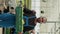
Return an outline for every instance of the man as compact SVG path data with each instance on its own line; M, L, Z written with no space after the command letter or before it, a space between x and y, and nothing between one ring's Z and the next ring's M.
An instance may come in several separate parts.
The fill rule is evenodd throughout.
M16 14L15 11L14 7L11 7L9 13L12 14Z

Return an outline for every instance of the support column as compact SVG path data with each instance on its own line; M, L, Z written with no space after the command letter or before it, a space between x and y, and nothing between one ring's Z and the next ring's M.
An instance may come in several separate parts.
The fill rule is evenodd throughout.
M23 17L23 9L20 5L18 6L17 6L15 10L16 10L16 34L22 34L23 30L23 25L22 21ZM23 0L22 1L22 3L23 3ZM23 5L23 4L22 4L22 5Z

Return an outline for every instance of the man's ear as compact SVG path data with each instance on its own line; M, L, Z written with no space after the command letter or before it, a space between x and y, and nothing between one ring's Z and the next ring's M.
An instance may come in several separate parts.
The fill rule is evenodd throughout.
M36 25L38 21L37 22L37 17L34 22Z
M37 18L37 22L40 23L40 18Z

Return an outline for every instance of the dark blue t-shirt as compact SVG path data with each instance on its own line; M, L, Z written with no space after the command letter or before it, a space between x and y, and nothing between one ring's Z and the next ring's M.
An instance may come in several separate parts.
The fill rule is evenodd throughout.
M0 14L0 26L3 27L13 27L15 24L15 15L8 13L3 13L5 14Z

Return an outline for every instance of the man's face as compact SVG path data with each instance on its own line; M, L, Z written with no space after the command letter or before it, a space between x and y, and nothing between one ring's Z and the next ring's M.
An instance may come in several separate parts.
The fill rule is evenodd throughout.
M10 13L15 14L15 10L14 9L10 9Z

